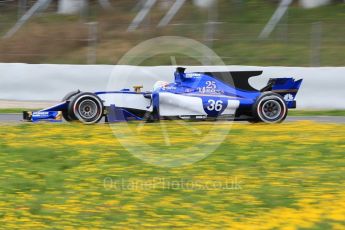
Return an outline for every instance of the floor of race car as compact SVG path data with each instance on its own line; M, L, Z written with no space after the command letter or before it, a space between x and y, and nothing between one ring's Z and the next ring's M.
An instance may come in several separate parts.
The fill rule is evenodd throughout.
M317 122L336 123L345 123L345 117L341 116L288 116L286 119L287 122L297 121L306 120ZM20 114L0 114L0 123L19 123L23 122L22 119L22 115ZM248 123L245 121L235 121L238 122L244 122ZM210 121L202 121L205 122L212 122ZM101 125L104 122L100 122Z

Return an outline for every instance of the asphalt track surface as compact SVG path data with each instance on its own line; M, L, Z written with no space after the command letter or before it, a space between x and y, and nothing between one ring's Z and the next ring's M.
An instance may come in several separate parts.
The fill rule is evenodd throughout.
M305 121L305 120L317 122L322 123L334 123L345 124L345 116L291 116L286 118L287 123L288 122L297 121ZM20 114L0 114L0 123L3 124L13 124L22 123L22 115Z

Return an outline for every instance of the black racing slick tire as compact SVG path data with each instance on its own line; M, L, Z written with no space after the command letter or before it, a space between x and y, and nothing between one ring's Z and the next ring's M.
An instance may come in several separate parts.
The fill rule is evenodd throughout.
M257 98L257 99L254 105L253 106L253 110L252 110L254 121L262 122L267 123L280 123L284 121L287 115L288 111L287 105L286 104L283 98L278 94L271 92L266 92Z
M72 117L71 119L69 115L68 116L68 111L67 110L63 110L62 113L62 117L63 117L65 121L69 122L73 121Z
M73 121L77 119L73 114L69 113L68 109L62 111L62 115L64 119L64 120L69 122ZM67 94L61 101L64 102L68 102L76 95L80 93L80 90L76 90L78 91L73 91Z
M92 93L84 92L85 93L80 93L74 96L71 100L68 105L68 113L70 117L74 117L82 123L87 124L93 124L97 123L102 119L104 112L104 108L102 100L96 95Z

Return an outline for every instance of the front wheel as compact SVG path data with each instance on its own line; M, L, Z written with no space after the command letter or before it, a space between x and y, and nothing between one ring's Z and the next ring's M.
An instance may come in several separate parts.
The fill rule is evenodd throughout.
M68 113L73 115L75 117L81 122L85 124L94 124L99 122L102 118L104 111L104 107L102 102L100 98L96 95L92 93L80 93L75 96L70 102L68 108Z
M267 92L259 97L253 107L253 116L255 121L259 121L267 123L279 123L285 120L286 116L287 116L288 110L285 102L283 98L278 94L270 92Z
M62 111L62 115L65 121L71 122L72 121L77 120L77 118L67 109ZM80 93L80 90L76 90L78 91L73 91L67 94L62 100L62 102L67 102L71 101L74 96Z

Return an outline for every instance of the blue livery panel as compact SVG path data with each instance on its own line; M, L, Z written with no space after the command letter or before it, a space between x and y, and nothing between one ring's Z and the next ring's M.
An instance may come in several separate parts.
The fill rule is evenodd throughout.
M40 121L57 122L61 122L62 120L62 112L60 111L40 111L36 112L24 112L23 115L23 119L27 121L36 122Z

